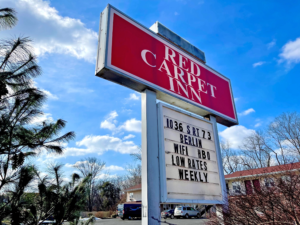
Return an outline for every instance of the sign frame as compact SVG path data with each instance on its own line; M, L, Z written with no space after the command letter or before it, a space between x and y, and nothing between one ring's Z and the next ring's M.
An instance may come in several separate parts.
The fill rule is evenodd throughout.
M202 116L212 115L216 116L217 122L227 126L238 125L238 119L230 79L208 66L192 55L183 50L178 46L157 34L112 6L108 4L104 11L101 13L100 18L99 32L98 47L96 69L96 75L103 78L130 88L136 91L141 92L146 89L156 91L158 99L181 108ZM111 49L111 44L112 28L111 17L115 13L164 44L165 45L170 46L185 57L191 58L200 65L228 82L231 100L235 118L234 119L211 108L197 103L157 85L149 82L141 78L119 68L118 69L110 63Z
M222 159L219 145L219 141L217 129L216 122L213 117L209 119L211 120L207 120L201 117L174 107L165 103L159 102L157 105L158 125L159 147L159 154L160 176L160 195L161 203L168 203L197 204L213 205L216 204L226 204L227 200L227 196L225 179L223 169ZM216 151L218 170L219 168L219 175L222 197L222 201L214 200L202 200L196 199L198 200L188 199L173 199L167 197L167 190L166 167L165 160L164 135L163 112L163 107L167 108L186 115L191 117L202 121L211 124L213 129L215 147Z

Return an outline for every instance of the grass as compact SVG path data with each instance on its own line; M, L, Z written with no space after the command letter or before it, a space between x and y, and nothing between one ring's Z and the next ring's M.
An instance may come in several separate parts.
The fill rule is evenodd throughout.
M82 212L81 215L83 217L90 217L91 215L91 214L96 217L99 218L111 218L111 216L115 214L115 211L93 211L91 212Z

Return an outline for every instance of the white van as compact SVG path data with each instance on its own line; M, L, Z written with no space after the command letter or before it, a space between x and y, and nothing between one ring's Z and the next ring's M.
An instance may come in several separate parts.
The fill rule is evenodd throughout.
M183 217L187 219L191 217L195 217L199 218L201 217L199 211L198 211L191 207L187 206L177 206L174 211L174 217L176 218Z

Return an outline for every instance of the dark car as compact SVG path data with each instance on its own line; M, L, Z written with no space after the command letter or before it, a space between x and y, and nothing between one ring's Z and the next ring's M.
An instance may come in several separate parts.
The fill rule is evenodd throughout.
M161 217L164 218L168 218L168 217L172 219L174 218L174 209L168 209L170 210L165 210L162 212L161 213Z
M141 218L141 202L125 202L127 203L119 204L118 207L118 214L122 220L126 219L137 218Z
M48 217L44 220L40 220L39 223L40 225L44 225L55 224L56 222L56 221L52 215Z

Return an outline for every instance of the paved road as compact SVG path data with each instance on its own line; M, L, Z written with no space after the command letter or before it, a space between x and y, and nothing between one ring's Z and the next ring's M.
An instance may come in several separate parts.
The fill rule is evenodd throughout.
M141 220L122 220L118 218L116 219L104 219L100 221L95 222L94 225L134 225L141 225ZM163 220L161 221L165 221L171 224L178 225L203 225L209 220L203 218L199 219L191 218L193 219L169 219ZM162 225L168 223L161 223Z

